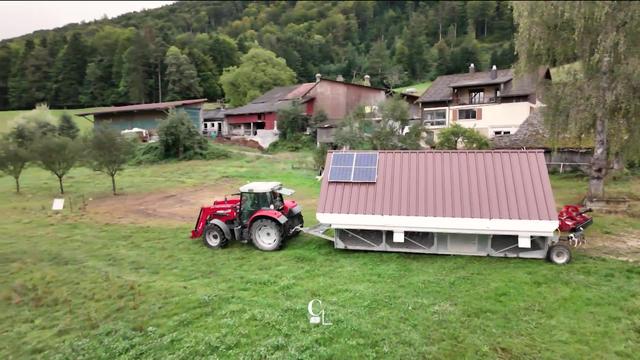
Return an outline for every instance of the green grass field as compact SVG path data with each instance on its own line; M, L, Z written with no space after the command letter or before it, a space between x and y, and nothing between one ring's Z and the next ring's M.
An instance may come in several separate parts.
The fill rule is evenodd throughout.
M58 187L54 176L32 167L23 174L23 194L13 194L13 179L0 177L0 271L0 358L108 359L119 358L339 358L436 358L537 359L632 358L640 352L640 268L638 264L589 256L579 250L570 266L560 267L538 260L339 251L329 242L302 234L288 242L282 252L262 253L250 246L236 243L220 251L206 249L201 242L187 239L191 225L117 225L78 209L83 200L109 195L109 178L84 168L73 169L65 183L74 210L55 214L49 209ZM180 162L128 168L117 180L124 193L150 192L159 190L255 180L276 179L297 190L293 198L313 205L320 191L312 170L294 170L292 165L310 161L310 155L285 153L270 157L243 156L225 160ZM578 200L586 184L585 179L568 176L552 177L558 203ZM331 326L310 326L307 317L307 303L316 297L324 302ZM614 191L639 191L640 181L636 178L612 184ZM314 222L314 206L306 206L303 211L308 224ZM606 229L622 232L627 229L594 225L593 236ZM630 226L640 227L638 219L618 217Z
M426 89L428 89L432 82L430 81L426 81L428 82L419 83L407 86L394 89L392 90L397 93L402 93L408 89L413 87L416 91L415 95L422 95Z
M92 128L93 123L82 117L74 115L73 114L80 113L87 111L90 111L96 108L88 108L84 109L70 109L66 110L62 109L52 109L51 113L55 118L57 122L59 118L65 112L73 115L73 116L72 117L75 122L81 130L81 131L85 131ZM29 112L31 110L14 110L12 111L0 111L0 134L7 132L10 129L14 122L19 116ZM93 117L89 116L90 120Z

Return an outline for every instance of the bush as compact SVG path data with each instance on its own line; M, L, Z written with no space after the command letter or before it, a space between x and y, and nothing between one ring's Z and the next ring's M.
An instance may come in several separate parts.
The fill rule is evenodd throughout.
M134 165L149 164L174 160L170 158L165 158L163 150L159 142L155 142L153 143L141 144L137 146L130 164ZM221 146L214 145L207 142L205 142L205 149L197 156L188 160L209 160L226 159L231 157L233 153Z
M311 150L315 148L315 141L313 137L305 134L298 133L290 135L290 139L280 139L270 144L266 152L275 153L284 151L288 151L292 152L304 150Z
M209 160L226 159L231 157L232 156L232 152L220 146L215 145L211 144L208 144L208 148L206 152L206 159Z
M164 159L175 158L182 160L202 159L206 158L208 141L201 135L192 122L187 113L182 110L171 110L166 119L159 125L158 132L160 140L159 143L162 150L162 155Z
M164 159L163 154L163 150L161 147L159 142L152 143L146 143L140 144L135 148L134 154L130 163L134 165L146 164L159 162Z
M474 149L488 149L490 146L489 140L473 128L465 128L458 124L453 125L440 131L438 135L437 149L442 149L457 150L461 142L463 148L471 150Z

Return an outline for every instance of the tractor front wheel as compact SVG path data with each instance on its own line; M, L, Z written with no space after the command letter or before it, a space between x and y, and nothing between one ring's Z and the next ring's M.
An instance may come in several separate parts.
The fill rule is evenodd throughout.
M273 251L278 250L281 248L283 240L283 232L282 227L273 220L265 219L258 219L251 225L250 232L253 244L259 249L263 251Z
M571 260L572 255L570 250L567 246L560 244L556 244L558 245L551 246L548 251L548 260L555 264L562 265L568 264Z
M226 246L228 241L225 236L223 231L221 230L219 226L213 224L209 224L205 229L203 236L203 242L207 247L217 249L222 248Z

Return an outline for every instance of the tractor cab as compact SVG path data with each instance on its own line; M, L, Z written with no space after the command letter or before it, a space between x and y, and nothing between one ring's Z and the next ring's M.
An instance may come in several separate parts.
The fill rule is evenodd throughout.
M303 219L300 208L294 200L285 200L283 196L293 195L294 191L282 187L280 182L253 182L240 187L239 197L214 201L213 205L201 208L195 228L191 233L191 238L203 237L204 244L212 248L220 248L225 246L229 240L234 239L241 242L252 241L257 248L267 251L276 250L280 248L284 239L298 233L303 225Z
M292 195L295 191L289 189L283 188L279 182L254 182L240 187L239 219L242 224L246 224L251 218L254 213L259 210L265 210L267 209L280 211L284 210L285 202L283 198L283 194L288 195Z

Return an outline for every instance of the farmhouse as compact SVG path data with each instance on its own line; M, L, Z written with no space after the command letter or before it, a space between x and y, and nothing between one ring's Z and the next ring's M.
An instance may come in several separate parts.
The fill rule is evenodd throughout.
M192 100L186 100L167 102L131 105L102 108L89 112L76 114L79 116L86 116L93 115L94 119L94 127L102 124L106 124L119 130L124 130L136 128L144 129L154 133L157 128L160 121L166 118L167 112L171 109L180 109L185 111L189 116L193 122L196 128L200 128L202 112L202 106L207 99L194 99Z
M318 128L318 142L332 142L334 126L358 106L363 105L369 112L374 112L378 104L385 99L385 90L368 86L333 80L323 79L318 73L315 83L306 83L290 86L276 87L246 105L236 108L226 110L225 115L226 130L222 125L223 135L245 137L256 140L265 147L278 138L277 115L278 110L298 104L303 115L312 116L320 111L326 113L328 120Z
M436 139L438 130L456 123L466 127L474 128L484 135L490 138L496 135L509 134L516 132L519 127L527 118L532 111L541 105L540 98L543 82L551 80L549 68L542 68L535 72L516 76L514 69L498 69L494 65L491 71L477 72L475 66L471 63L468 73L439 76L417 101L422 109L422 121Z
M335 248L383 251L544 258L558 227L556 208L542 150L477 151L426 151L331 151L327 154L325 175L322 182L316 217L320 223L331 225L335 230L334 244Z

